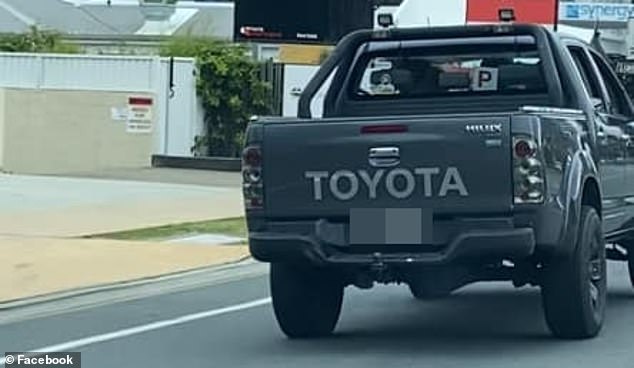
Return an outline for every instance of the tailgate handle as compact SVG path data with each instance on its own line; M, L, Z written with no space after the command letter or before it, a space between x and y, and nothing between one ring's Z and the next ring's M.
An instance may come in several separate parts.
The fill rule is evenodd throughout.
M400 162L400 153L398 147L377 147L369 149L369 164L374 167L390 167L398 165Z

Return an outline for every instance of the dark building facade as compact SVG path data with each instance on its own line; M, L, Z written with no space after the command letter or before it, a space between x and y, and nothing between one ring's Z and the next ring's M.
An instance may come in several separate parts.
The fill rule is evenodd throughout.
M235 0L235 19L234 40L239 41L268 42L279 43L301 43L334 44L346 34L354 30L373 27L375 7L381 5L398 5L403 0L276 0Z

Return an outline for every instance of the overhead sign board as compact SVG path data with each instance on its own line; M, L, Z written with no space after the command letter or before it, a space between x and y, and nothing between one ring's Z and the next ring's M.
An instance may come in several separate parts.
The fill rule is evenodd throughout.
M557 0L467 0L467 22L471 23L486 22L499 22L499 9L513 9L515 16L515 22L524 23L535 23L551 25L555 23L556 19L557 5Z
M618 22L622 23L627 22L629 18L634 18L634 4L616 3L572 2L561 2L560 5L559 17L560 21L575 21L586 22L591 21L612 22Z
M253 42L319 44L335 44L346 34L352 31L363 28L372 29L374 20L372 2L368 0L252 0L236 0L234 14L234 41Z
M467 4L466 19L468 23L491 22L497 22L499 17L498 10L503 9L514 9L516 18L515 22L528 23L553 24L560 22L571 24L581 24L585 26L591 26L596 20L604 24L610 24L620 27L625 25L630 18L634 18L634 4L601 2L580 2L549 0L466 0Z

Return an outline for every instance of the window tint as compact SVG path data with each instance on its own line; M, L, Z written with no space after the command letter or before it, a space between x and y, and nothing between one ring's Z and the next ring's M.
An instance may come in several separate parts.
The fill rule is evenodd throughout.
M593 70L585 52L583 49L575 46L570 46L568 48L575 63L580 73L585 86L588 92L591 97L599 99L603 101L603 97L600 90L597 80L592 76L594 75Z
M523 44L509 47L509 45L479 45L475 49L473 45L465 46L456 45L451 47L421 47L406 49L395 49L373 52L361 57L353 72L352 99L371 99L375 98L392 99L449 96L547 94L547 89L542 70L541 60L534 44Z
M601 77L604 82L611 101L611 112L612 114L625 116L630 115L627 104L615 78L610 71L610 66L604 62L602 58L597 55L593 52L591 52L592 57L599 70Z

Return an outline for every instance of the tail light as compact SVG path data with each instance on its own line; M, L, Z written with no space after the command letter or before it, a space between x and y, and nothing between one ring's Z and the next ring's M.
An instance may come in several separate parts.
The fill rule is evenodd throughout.
M247 146L242 153L242 166L243 196L246 209L262 209L264 204L264 199L262 163L262 152L260 146Z
M543 165L539 153L539 144L534 138L526 136L515 136L513 140L513 162L514 204L530 204L543 203L545 195L545 185Z

